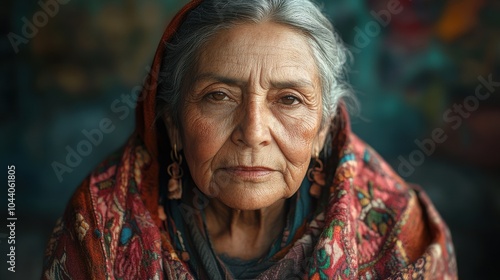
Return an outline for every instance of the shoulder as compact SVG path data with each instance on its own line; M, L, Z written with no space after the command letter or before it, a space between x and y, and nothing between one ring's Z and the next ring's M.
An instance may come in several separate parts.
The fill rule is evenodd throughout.
M442 248L443 254L451 264L454 260L453 253L447 254L445 243L451 243L451 239L443 240L435 240L434 236L444 236L449 235L448 229L423 190L419 187L403 180L378 153L356 136L352 134L350 138L356 164L351 191L353 196L352 204L355 223L356 241L358 248L358 262L360 266L360 274L387 275L403 270L418 260L437 261L436 259L425 258L427 251L433 246Z
M400 233L403 227L408 223L408 219L414 215L420 214L414 217L422 220L420 213L422 209L415 187L401 178L386 162L376 151L356 136L351 134L352 149L355 156L355 170L352 180L352 185L353 205L356 210L356 218L359 222L358 229L367 235L372 235L373 238L378 237L387 238L396 233Z
M153 247L160 238L158 230L151 218L140 196L140 190L145 166L149 163L149 155L139 141L131 138L124 147L110 155L95 168L76 190L68 203L64 213L54 230L46 250L44 265L44 277L48 279L54 278L71 279L72 275L85 275L89 277L97 275L102 278L113 270L110 260L120 258L139 248L136 244L141 244L146 253L150 251L155 251Z
M361 211L359 217L364 219L367 209L376 209L380 212L387 212L387 219L393 218L398 220L415 196L412 185L404 181L378 153L370 146L353 134L351 134L350 139L352 152L354 155L355 166L352 179L352 190L355 197L355 203Z

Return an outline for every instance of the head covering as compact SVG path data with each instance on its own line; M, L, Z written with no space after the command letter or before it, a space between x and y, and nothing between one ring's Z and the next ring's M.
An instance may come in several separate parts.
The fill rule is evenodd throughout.
M324 174L328 183L323 188L322 196L316 201L314 213L296 233L291 243L272 256L275 263L259 275L257 279L284 279L297 278L320 279L377 279L381 278L400 279L456 279L456 264L449 230L421 188L405 183L378 154L351 132L347 112L340 106L331 131L331 153L326 160ZM163 35L154 59L151 73L139 99L136 114L136 130L124 147L107 158L84 180L71 199L62 218L58 221L46 250L42 279L232 279L229 273L222 275L211 274L210 267L195 267L189 257L183 254L191 244L178 236L184 224L172 216L160 217L158 209L162 189L160 159L165 155L161 148L169 145L164 133L155 124L155 100L161 62L164 57L166 43L177 30L188 13L197 7L201 1L197 0L189 3L175 16ZM198 219L198 215L190 215L189 219Z
M160 78L159 74L167 43L175 33L189 12L198 6L203 1L199 0L193 0L181 9L175 16L165 30L163 34L155 54L150 73L139 98L136 109L136 125L135 132L142 140L145 147L151 156L152 160L147 173L144 179L145 183L149 187L144 190L145 194L143 196L148 198L145 203L152 214L154 220L158 225L162 224L155 210L158 206L159 182L159 178L158 145L161 140L164 145L169 143L165 137L162 138L157 131L155 124L156 118L156 97L158 85Z

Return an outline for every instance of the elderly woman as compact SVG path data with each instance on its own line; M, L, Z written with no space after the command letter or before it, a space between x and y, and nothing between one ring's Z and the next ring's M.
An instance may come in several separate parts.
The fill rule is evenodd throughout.
M287 279L294 278L375 279L456 278L455 258L448 229L422 190L406 183L370 148L351 132L344 100L351 94L343 76L347 52L329 22L309 0L207 0L191 2L175 17L165 32L154 60L152 75L146 84L138 101L136 130L124 148L112 155L95 169L77 190L56 227L47 249L43 279Z

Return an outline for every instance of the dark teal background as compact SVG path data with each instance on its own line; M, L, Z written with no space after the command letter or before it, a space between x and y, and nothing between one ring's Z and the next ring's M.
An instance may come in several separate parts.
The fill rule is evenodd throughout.
M500 225L500 87L490 86L492 91L486 99L473 103L476 90L482 78L500 82L500 4L496 1L461 0L457 1L394 1L341 0L320 2L343 38L350 47L354 58L350 79L361 104L361 112L352 119L354 131L377 150L406 180L420 184L428 193L450 228L455 242L460 279L480 279L492 276L498 257ZM134 126L133 109L123 97L134 92L145 77L163 29L173 15L186 1L96 1L61 1L56 12L29 38L23 34L24 18L33 23L33 16L38 14L37 21L43 23L43 9L37 1L7 1L2 2L0 12L0 132L0 164L7 179L7 165L16 164L16 261L16 274L7 272L6 224L7 187L0 189L0 219L0 279L38 279L41 272L43 251L56 219L61 215L70 196L80 182L104 157L124 143ZM68 148L76 150L88 133L99 128L104 118L108 130L87 155L59 180L53 169L54 161L65 165ZM11 42L12 33L25 38L16 51ZM462 104L467 99L470 111L459 113L456 105ZM427 143L428 155L417 145L421 142ZM438 133L439 143L431 141L433 133ZM488 88L484 86L479 92L486 94Z

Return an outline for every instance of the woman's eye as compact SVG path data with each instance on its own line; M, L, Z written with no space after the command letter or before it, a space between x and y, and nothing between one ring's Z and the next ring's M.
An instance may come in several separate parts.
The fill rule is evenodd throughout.
M227 100L229 99L227 95L225 93L221 92L212 92L207 95L209 98L215 101L222 101Z
M300 102L298 98L294 96L290 95L289 95L282 97L280 100L281 103L285 105L294 105L299 103Z

